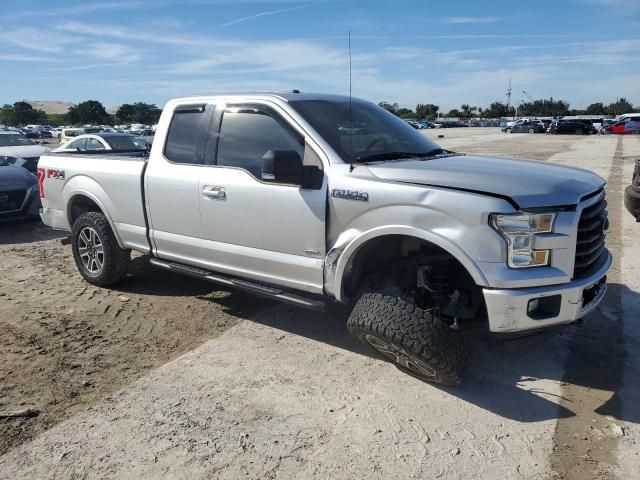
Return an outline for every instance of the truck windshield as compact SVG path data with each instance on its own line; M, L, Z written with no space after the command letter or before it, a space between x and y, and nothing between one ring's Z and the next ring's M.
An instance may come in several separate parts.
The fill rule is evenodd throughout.
M353 99L350 106L348 99L341 99L332 100L322 99L316 100L291 100L290 105L303 116L320 135L324 138L346 163L393 160L408 158L425 157L445 152L438 145L394 115L371 103L357 99Z
M34 145L32 141L22 135L16 134L0 134L0 147L23 146Z

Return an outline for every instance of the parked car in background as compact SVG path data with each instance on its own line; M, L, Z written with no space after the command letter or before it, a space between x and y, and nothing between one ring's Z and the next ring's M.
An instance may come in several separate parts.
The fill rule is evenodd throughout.
M606 128L608 133L617 134L640 134L640 114L636 114L636 116L627 116L622 120L612 124Z
M640 222L640 159L636 160L631 185L627 186L625 190L624 201L625 206L629 212L633 215L637 222Z
M597 132L596 128L590 123L584 123L580 121L570 120L560 120L552 123L548 129L548 133L555 134L576 134L580 135L585 134L592 134Z
M72 139L81 135L88 134L98 133L102 130L98 127L82 127L78 128L67 128L62 130L60 137L60 143L62 144Z
M37 168L37 163L40 156L49 151L49 149L35 144L29 139L23 135L15 131L0 131L0 156L10 159L15 163L15 159L22 159L26 162L24 166L30 172L35 173Z
M23 218L31 216L37 217L40 206L40 201L38 193L37 178L34 174L22 167L26 162L22 159L0 155L0 221Z
M503 131L507 133L545 133L546 129L544 125L541 121L535 120L524 119L520 119L511 126L503 127Z
M106 150L107 151L129 151L140 150L145 151L149 149L150 145L144 138L122 133L101 132L96 134L90 134L82 135L73 139L57 148L51 151L54 153L65 152L80 152Z
M33 139L37 139L40 138L40 133L34 129L28 128L27 129L26 127L19 130L20 133L27 138Z

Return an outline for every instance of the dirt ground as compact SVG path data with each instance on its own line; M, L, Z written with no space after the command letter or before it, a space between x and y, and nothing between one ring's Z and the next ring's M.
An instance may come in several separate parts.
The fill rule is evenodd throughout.
M234 325L260 305L256 300L216 291L210 284L159 274L142 257L136 258L128 280L116 289L100 289L87 284L79 277L69 248L61 246L60 239L65 235L45 229L39 222L22 222L11 224L0 224L0 255L3 274L0 278L0 411L32 409L40 411L38 417L0 420L0 453L30 439L81 409L129 383L154 368L214 337Z
M466 383L457 389L444 389L417 381L375 357L346 333L344 312L311 313L245 295L217 291L215 286L154 270L142 256L136 258L129 278L116 289L99 289L85 284L75 270L69 247L61 245L61 235L31 221L0 226L0 412L32 409L40 413L35 417L0 419L0 478L419 478L529 478L596 479L633 478L640 469L640 370L640 294L640 252L635 241L638 226L622 206L622 190L631 178L632 160L640 157L640 138L591 137L503 134L495 129L469 128L425 131L444 147L463 152L525 157L592 169L609 181L607 188L611 225L607 242L615 257L607 300L581 323L547 335L504 344L482 334L473 338L473 364Z

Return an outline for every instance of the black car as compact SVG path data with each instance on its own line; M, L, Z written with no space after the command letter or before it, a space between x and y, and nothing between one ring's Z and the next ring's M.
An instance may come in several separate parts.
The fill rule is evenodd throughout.
M40 205L40 200L38 192L37 177L21 166L24 161L13 157L0 156L0 221L14 219L37 216Z
M36 139L40 138L40 132L37 131L32 129L25 129L27 128L19 130L21 134L28 138L32 139Z
M560 120L560 121L552 123L549 129L549 133L556 134L580 134L578 135L596 133L596 129L592 124L584 122L568 120Z
M507 127L503 130L507 133L545 133L546 129L543 123L537 120L519 120L512 126Z
M631 185L626 187L624 197L624 204L627 209L636 219L636 221L640 222L640 160L635 160L635 167Z

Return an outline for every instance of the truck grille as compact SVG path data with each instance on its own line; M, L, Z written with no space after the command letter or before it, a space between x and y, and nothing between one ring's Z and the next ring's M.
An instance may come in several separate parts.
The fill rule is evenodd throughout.
M19 190L4 191L0 190L0 212L8 212L15 211L20 209L24 201L26 194L26 190L23 189Z
M593 268L596 268L601 258L605 252L605 231L608 222L607 215L607 204L604 191L600 191L596 196L600 199L595 203L587 207L582 211L578 226L576 253L573 278L582 278L588 276Z

